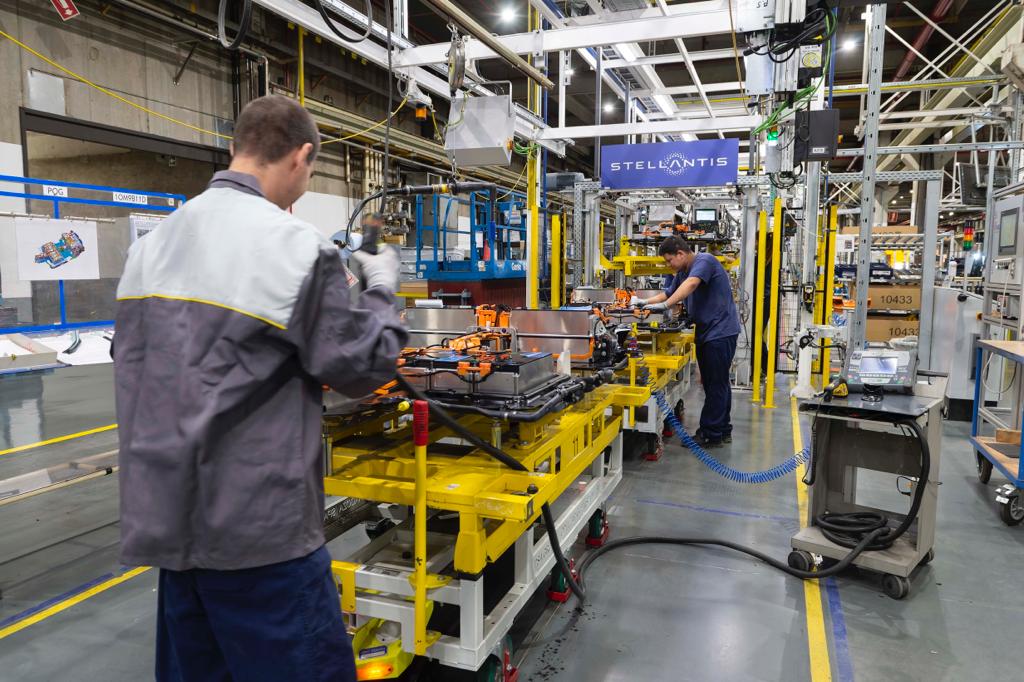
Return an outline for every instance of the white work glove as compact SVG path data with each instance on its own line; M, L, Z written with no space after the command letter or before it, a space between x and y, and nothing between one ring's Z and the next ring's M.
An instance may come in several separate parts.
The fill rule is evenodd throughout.
M646 304L646 300L633 295L630 300L629 305L632 307L638 307L642 306Z
M660 302L658 303L648 303L644 304L643 309L650 312L664 312L669 308L665 302Z
M379 253L375 255L362 251L354 251L349 258L358 263L365 289L376 287L384 288L392 295L396 293L399 287L400 267L400 259L396 249L388 247L382 247Z

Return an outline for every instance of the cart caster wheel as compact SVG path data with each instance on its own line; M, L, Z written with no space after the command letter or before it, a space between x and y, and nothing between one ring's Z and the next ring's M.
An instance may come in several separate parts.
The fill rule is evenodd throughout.
M886 574L883 578L882 583L882 588L886 595L893 599L898 600L904 599L909 594L910 588L910 584L908 579L903 577L890 574Z
M519 675L519 670L511 665L512 651L512 641L510 636L506 636L502 641L500 651L491 654L477 673L477 682L517 682Z
M1006 495L1006 502L1001 502L999 511L1000 517L1005 524L1009 526L1016 526L1021 524L1024 519L1024 503L1022 503L1022 497L1020 492L1016 492Z
M987 484L990 480L993 468L992 463L980 453L976 453L977 463L977 473L980 484Z
M930 564L933 560L935 555L934 548L931 548L922 559L919 564L919 566L924 566Z
M791 568L802 571L810 571L814 566L813 556L808 552L801 550L792 550L788 556L788 564Z
M603 546L607 540L609 533L609 527L605 510L597 509L591 517L588 523L588 534L585 540L585 544L589 547L595 548Z

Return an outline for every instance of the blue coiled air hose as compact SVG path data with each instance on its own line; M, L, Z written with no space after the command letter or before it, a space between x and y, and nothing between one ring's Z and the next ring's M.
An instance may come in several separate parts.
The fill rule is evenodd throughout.
M664 416L678 438L703 464L716 473L733 482L748 484L761 484L770 482L792 474L800 465L809 461L811 449L810 444L781 463L767 470L752 472L745 472L734 469L719 460L702 448L686 431L662 392L653 390L653 380L643 357L639 355L638 360L644 379L652 390L652 394Z

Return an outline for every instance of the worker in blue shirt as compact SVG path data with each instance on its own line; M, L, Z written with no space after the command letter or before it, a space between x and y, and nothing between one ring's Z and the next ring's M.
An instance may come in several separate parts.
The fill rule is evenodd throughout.
M689 244L677 237L673 236L666 239L659 248L659 253L675 274L662 292L648 299L633 298L632 305L643 305L646 310L662 312L680 303L686 302L688 314L696 326L696 355L705 394L705 400L700 419L700 427L694 437L703 447L714 447L731 441L732 426L730 421L731 403L730 371L740 329L739 315L732 295L729 277L721 263L710 253L694 253Z

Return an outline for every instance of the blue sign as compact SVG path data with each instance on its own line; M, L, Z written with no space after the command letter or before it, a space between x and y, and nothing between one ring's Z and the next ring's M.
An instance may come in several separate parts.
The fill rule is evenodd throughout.
M610 189L630 189L676 187L718 186L737 183L739 139L723 139L643 144L608 145L602 147L601 181L603 186Z

